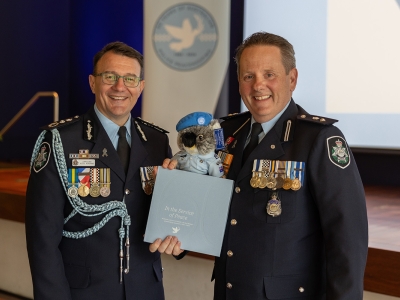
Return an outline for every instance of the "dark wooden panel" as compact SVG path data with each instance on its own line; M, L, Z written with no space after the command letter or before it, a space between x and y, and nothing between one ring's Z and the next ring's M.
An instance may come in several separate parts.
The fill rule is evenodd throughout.
M29 174L29 167L23 167L19 166L14 168L7 165L2 164L2 168L0 170L0 218L20 222L24 222L25 210L25 196Z
M394 296L400 297L400 252L397 252L373 248L369 248L367 263L364 279L364 289L368 291Z
M8 194L0 192L0 218L18 222L20 222L24 223L25 209L25 196L18 195L12 194Z

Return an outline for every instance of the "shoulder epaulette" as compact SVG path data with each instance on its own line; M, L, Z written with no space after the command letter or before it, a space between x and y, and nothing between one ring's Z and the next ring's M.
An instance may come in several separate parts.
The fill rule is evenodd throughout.
M297 116L297 119L300 120L315 123L323 125L331 125L339 121L335 119L326 118L326 117L312 115L306 114L301 114Z
M230 114L227 116L219 118L226 121L227 120L228 120L239 117L249 114L251 113L248 111L245 112L241 113L236 113Z
M136 121L138 121L143 124L147 126L155 129L163 133L169 133L168 131L160 127L155 125L154 123L149 123L151 122L146 121L139 117L133 119Z
M70 118L69 118L62 120L56 121L45 126L41 127L41 129L47 130L51 130L56 128L60 128L67 125L74 123L80 119L80 116L77 115L77 116Z

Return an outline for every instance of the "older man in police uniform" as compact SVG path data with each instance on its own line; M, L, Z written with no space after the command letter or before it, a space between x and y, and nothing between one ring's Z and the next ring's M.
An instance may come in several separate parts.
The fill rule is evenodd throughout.
M94 71L89 77L90 88L95 95L95 105L86 114L50 124L40 136L34 150L27 193L26 222L27 245L34 289L34 296L36 300L108 299L164 299L160 253L154 251L159 248L152 245L154 254L149 251L149 245L142 241L151 199L151 188L154 183L153 166L160 165L165 157L172 157L165 130L129 115L144 87L142 55L124 43L115 42L105 46L94 58ZM177 243L176 239L169 237L162 242L164 252L172 251Z
M296 86L298 74L292 45L282 37L260 31L246 39L237 49L236 60L238 68L239 91L249 112L226 117L222 125L226 139L226 151L221 155L233 159L226 178L236 180L221 255L216 261L213 276L215 280L214 300L273 299L336 299L361 300L363 292L363 278L368 247L366 207L363 186L352 154L341 131L333 125L336 120L309 114L290 98Z

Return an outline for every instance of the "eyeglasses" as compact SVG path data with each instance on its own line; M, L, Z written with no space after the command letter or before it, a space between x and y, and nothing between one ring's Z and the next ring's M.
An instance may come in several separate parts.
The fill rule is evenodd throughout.
M102 78L102 82L105 84L109 85L113 85L120 79L118 78L123 78L123 81L126 87L137 87L139 83L142 79L139 77L132 75L121 76L112 73L104 72L94 75L95 76L101 76Z

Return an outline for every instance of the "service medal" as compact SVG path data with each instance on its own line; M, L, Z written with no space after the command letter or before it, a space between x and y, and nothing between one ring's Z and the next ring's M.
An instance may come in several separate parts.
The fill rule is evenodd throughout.
M147 195L151 195L153 190L153 186L148 182L145 183L144 191Z
M110 194L110 188L106 186L104 186L100 188L100 195L103 197L108 197Z
M291 189L295 191L299 190L301 187L301 183L299 179L297 178L295 178L292 182Z
M108 168L101 168L100 171L100 195L103 197L108 197L110 194L110 183L111 185L110 178L110 169Z
M276 187L277 180L276 182L275 176L274 178L272 173L266 178L267 182L267 187L270 189L272 189Z
M267 213L273 217L275 217L281 215L282 210L281 206L281 202L278 198L276 193L273 193L270 200L268 201L266 209Z
M276 189L279 189L283 187L284 182L284 178L281 176L277 176L276 179Z
M287 190L291 189L292 184L292 180L289 178L285 178L283 184L283 189Z
M265 189L263 188L267 187L268 183L268 181L264 174L262 174L262 175L259 179L259 186L261 189Z
M81 184L79 188L78 189L78 193L81 197L85 197L89 195L89 189L86 184Z
M100 196L100 191L99 180L100 175L99 168L91 168L90 171L91 186L89 190L89 192L92 197L96 197Z
M100 195L100 188L98 184L97 183L93 183L89 191L89 192L92 197L99 197Z
M255 174L257 173L253 173L253 176L250 181L250 185L254 188L258 188L259 186L259 177Z
M74 185L72 186L68 189L68 195L73 198L75 198L78 194L78 188Z

